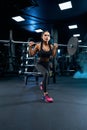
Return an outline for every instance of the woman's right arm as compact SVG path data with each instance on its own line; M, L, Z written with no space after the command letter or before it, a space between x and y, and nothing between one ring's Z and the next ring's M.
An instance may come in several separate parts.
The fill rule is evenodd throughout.
M38 48L38 44L36 44L33 41L29 42L28 46L29 45L29 54L30 54L30 56L34 56L37 52L39 48ZM34 46L35 45L35 46ZM34 46L34 47L33 46Z

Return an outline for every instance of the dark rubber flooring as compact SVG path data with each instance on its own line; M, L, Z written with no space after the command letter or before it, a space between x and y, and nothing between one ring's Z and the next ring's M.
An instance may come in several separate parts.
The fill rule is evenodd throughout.
M32 78L28 80L28 84L25 87L24 78L20 76L11 76L7 77L0 78L0 130L87 130L87 79L75 79L71 76L64 77L64 76L59 77L59 76L55 79L57 79L56 83L52 83L51 79L48 87L48 91L50 95L54 98L54 102L52 103L45 103L41 100L42 94L42 93L39 88L39 85L36 85L35 81Z

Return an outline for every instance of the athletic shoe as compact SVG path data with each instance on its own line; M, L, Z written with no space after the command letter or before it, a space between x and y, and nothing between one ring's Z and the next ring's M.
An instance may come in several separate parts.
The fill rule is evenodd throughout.
M42 100L49 103L53 102L53 98L51 97L47 94L44 96L43 96Z

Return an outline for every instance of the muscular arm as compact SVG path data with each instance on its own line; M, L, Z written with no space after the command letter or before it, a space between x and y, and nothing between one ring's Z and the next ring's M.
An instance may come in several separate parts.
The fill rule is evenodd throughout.
M52 45L52 56L54 57L56 54L58 48L58 44L56 43L55 42L53 47Z
M35 43L34 42L30 42L29 45L29 52L30 56L34 56L37 52L39 50L39 46L38 43L33 47L32 47Z

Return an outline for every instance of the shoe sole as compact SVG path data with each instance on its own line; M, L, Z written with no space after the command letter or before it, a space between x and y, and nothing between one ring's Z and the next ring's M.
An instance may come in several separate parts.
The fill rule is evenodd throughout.
M46 100L42 98L42 102L43 101L47 103L53 103L53 101L46 101Z

